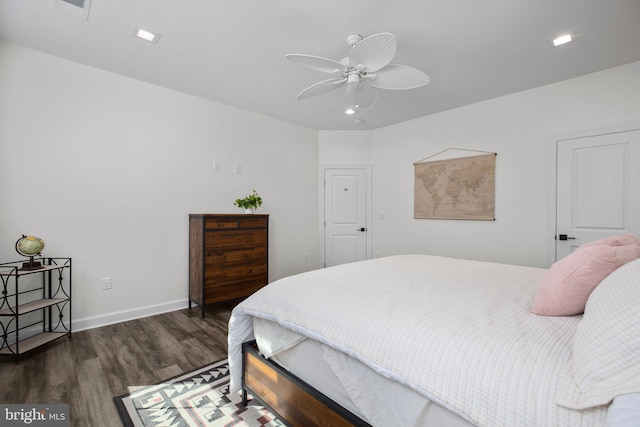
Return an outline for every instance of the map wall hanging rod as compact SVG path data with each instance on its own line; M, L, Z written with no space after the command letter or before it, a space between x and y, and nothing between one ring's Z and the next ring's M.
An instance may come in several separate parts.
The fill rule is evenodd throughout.
M473 152L487 154L493 154L497 156L496 152L485 151L479 150L466 149L460 148L451 147L446 149L417 161L412 164L415 165L445 153L449 151L456 150L460 151ZM458 156L461 157L468 157L466 156ZM454 158L456 157L452 157L450 158Z

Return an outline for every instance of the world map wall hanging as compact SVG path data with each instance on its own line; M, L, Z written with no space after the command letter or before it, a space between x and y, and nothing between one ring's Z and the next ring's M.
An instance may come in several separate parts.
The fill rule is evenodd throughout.
M414 218L423 219L487 220L491 221L495 220L495 171L496 153L485 154L431 161L425 161L436 156L434 155L415 163L414 208Z

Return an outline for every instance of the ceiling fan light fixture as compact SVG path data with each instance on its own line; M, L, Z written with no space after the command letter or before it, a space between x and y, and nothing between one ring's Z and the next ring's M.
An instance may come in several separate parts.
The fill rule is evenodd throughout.
M352 115L356 113L357 113L356 109L349 107L351 108L347 108L344 113L348 115Z
M357 73L351 73L353 74L348 74L347 79L347 83L350 84L359 84L360 80L360 75Z

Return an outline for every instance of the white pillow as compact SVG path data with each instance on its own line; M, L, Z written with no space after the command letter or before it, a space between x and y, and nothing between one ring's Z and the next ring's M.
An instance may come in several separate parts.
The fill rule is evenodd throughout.
M560 374L556 396L556 403L569 408L582 409L608 404L618 395L632 393L640 393L640 258L619 268L602 281L591 294L587 302L584 315L576 330L570 360Z

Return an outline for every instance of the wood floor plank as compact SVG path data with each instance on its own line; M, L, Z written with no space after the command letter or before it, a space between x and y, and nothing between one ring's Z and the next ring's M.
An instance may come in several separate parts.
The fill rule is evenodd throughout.
M2 379L4 386L0 388L0 402L5 403L26 403L26 395L30 386L23 381L25 368L25 364L17 365L15 363L10 357L6 357L4 362L0 366L0 377Z
M185 358L178 364L185 370L194 369L203 365L214 362L222 358L226 357L226 351L224 352L219 349L213 350L196 338L192 338L181 342L185 350L183 354Z
M195 323L182 311L173 311L175 312L166 313L166 316L163 316L157 319L173 336L180 337L192 336L200 332L200 327Z
M107 427L112 426L116 427L121 424L114 405L109 403L113 397L106 379L104 370L99 358L93 358L79 363L77 367L77 372L80 394L74 397L78 400L77 405L74 405L75 409L82 407L83 409L81 413L72 414L73 425L99 425ZM74 419L74 415L80 417Z
M74 379L71 376L74 371L75 361L70 340L65 338L61 339L49 346L44 353L45 359L45 366L46 368L44 372L48 377L50 387L54 387L63 384L68 383Z
M128 332L128 322L107 326L107 334L97 329L91 330L95 347L100 355L99 360L105 372L111 390L115 393L124 393L128 385L139 385L156 379L152 369L147 366L146 359L147 353Z
M29 369L24 369L24 376L20 381L29 384L36 383L40 383L43 385L37 388L31 387L28 388L25 398L25 403L37 404L36 403L46 402L49 396L47 392L50 385L48 376L43 374L46 372L46 355L43 346L34 352L31 359L29 362ZM20 363L25 363L24 361Z
M22 355L18 366L12 357L0 357L0 378L3 385L0 389L0 403L31 403L35 404L66 403L70 405L71 426L75 427L122 426L112 399L128 392L130 387L155 384L163 380L225 357L227 353L227 326L232 308L237 302L207 307L205 319L201 319L201 312L199 308L192 310L186 309L74 333L71 339L63 338Z
M176 365L171 365L166 367L159 370L158 372L158 376L164 379L167 379L176 377L185 372L180 366Z
M155 371L177 363L179 361L182 352L180 342L181 340L180 335L173 335L171 331L166 328L161 320L164 316L160 318L150 318L142 319L129 329L141 348L144 348L147 353L146 361L149 367Z
M73 355L74 361L78 362L98 357L98 355L93 343L91 336L87 331L81 331L83 332L73 334L71 340L73 344L70 347Z

